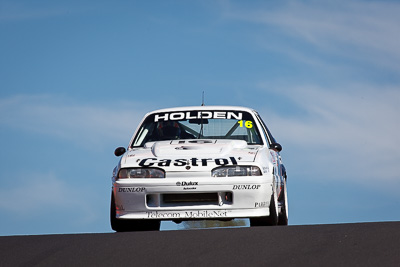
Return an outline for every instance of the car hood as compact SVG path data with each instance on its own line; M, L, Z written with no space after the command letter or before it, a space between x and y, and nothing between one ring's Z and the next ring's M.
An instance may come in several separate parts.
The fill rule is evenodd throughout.
M131 149L126 152L121 160L121 167L157 167L165 169L167 171L202 171L214 168L218 166L242 164L253 162L261 146L249 146L245 141L239 140L210 140L195 139L191 140L179 140L152 142L146 143L144 147Z

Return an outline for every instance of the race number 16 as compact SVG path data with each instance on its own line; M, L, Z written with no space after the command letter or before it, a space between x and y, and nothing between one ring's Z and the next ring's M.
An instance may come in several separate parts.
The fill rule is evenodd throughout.
M245 123L242 122L244 121L242 120L238 121L238 122L241 128L242 127L243 127L243 123L244 124L245 127L248 128L252 128L253 126L252 121L245 121Z

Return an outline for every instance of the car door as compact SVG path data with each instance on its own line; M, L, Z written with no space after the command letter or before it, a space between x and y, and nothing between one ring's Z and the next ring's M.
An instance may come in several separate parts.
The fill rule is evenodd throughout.
M276 141L272 134L262 119L256 111L255 113L256 117L262 127L262 132L264 135L268 143L269 152L271 155L274 167L274 173L275 181L276 189L275 187L278 197L279 197L284 185L284 179L286 179L286 172L282 159L280 155L280 152L282 148L280 144Z

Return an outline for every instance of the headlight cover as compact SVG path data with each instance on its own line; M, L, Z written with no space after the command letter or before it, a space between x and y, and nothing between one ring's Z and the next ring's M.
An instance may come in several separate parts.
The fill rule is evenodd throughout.
M219 167L212 170L212 177L225 177L244 176L260 176L262 175L260 169L256 166L226 166L222 167Z
M137 178L165 178L165 173L163 170L155 168L124 168L120 170L118 174L118 179Z

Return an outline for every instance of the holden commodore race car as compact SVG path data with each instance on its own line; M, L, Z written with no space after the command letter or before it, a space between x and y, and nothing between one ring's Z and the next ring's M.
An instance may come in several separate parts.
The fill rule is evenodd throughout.
M161 220L171 220L178 223L187 220L229 220L237 218L250 218L250 226L277 225L288 225L287 175L279 153L283 148L278 144L257 112L250 108L226 106L202 106L174 108L157 110L146 114L133 136L127 148L119 147L114 151L116 156L122 156L113 172L110 217L112 230L119 231L159 230Z

